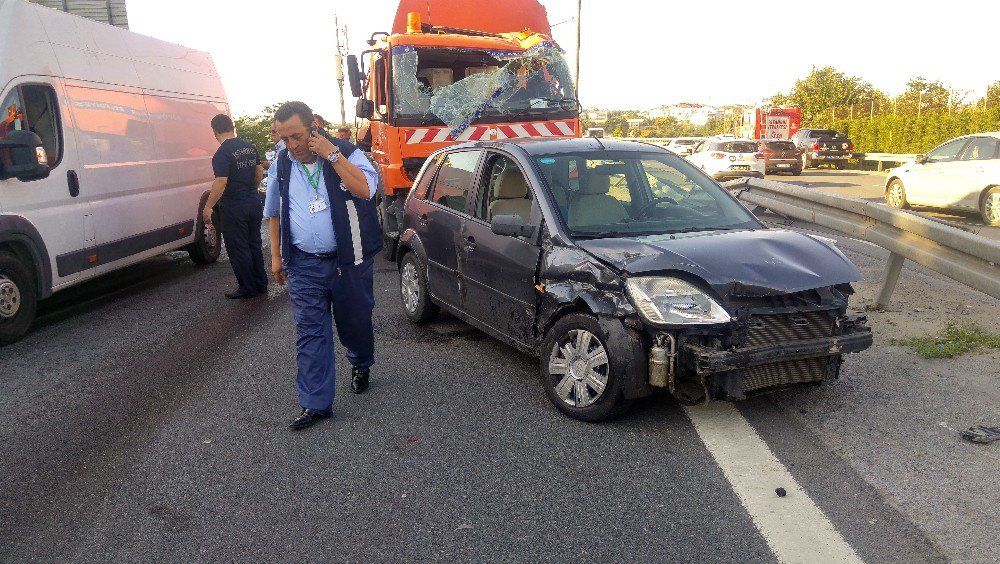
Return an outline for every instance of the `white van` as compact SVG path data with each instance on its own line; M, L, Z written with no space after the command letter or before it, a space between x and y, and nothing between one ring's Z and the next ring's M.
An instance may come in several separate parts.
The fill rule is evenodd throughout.
M201 211L214 177L210 160L218 146L210 127L211 118L230 109L210 55L20 0L0 0L0 329L0 346L24 336L33 321L37 300L81 282L170 250L187 249L196 264L217 261L221 241L217 231L201 223Z

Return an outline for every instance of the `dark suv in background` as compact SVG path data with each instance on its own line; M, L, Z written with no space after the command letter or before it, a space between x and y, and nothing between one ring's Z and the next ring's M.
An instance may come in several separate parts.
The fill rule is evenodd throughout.
M758 143L758 151L763 155L765 163L765 174L782 173L790 173L794 175L800 175L802 171L801 152L791 140L769 139L760 139Z
M497 140L457 144L430 155L405 203L398 258L402 305L412 322L427 323L442 308L491 335L540 358L539 370L548 399L563 413L583 421L600 421L622 412L633 399L663 388L687 404L736 399L789 386L817 383L838 376L844 354L866 349L873 341L863 318L847 312L848 298L860 273L829 240L788 230L767 228L722 187L686 160L666 150L648 144L604 139ZM496 396L496 383L478 378L471 366L468 386L483 385L484 398Z
M830 164L837 169L842 169L847 163L853 154L854 146L851 140L830 129L800 129L790 139L802 153L801 157L802 169L817 167L821 164Z

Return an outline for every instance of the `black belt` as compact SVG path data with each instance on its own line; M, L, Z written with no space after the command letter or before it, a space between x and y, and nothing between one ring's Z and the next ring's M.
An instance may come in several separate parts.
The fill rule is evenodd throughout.
M294 246L296 250L306 255L312 256L318 259L325 260L333 259L337 257L337 253L336 251L328 253L314 253L303 251L300 247Z

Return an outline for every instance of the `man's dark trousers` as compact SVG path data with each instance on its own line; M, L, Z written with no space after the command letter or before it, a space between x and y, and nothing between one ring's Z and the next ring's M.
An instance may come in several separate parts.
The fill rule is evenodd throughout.
M290 255L286 261L288 290L297 331L297 389L301 407L330 413L335 393L335 362L332 324L336 324L339 340L346 350L347 359L353 367L362 370L370 368L374 363L374 341L372 315L374 306L373 283L373 260L369 259L358 265L340 266L336 257L319 258L290 245Z
M239 286L239 292L248 295L254 295L267 292L268 282L263 260L261 231L262 217L262 207L257 197L248 197L239 200L223 202L221 206L222 232L230 262Z

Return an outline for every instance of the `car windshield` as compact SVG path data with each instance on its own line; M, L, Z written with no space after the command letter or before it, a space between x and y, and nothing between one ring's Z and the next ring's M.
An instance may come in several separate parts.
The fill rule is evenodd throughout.
M718 150L729 153L753 153L757 151L756 143L744 141L738 141L736 142L724 142L719 144Z
M762 227L753 216L725 191L684 159L672 154L604 151L539 156L535 159L562 220L574 237L609 237L651 235L730 229L752 229Z
M470 124L484 118L501 115L510 117L560 113L579 114L569 68L558 46L546 42L524 52L489 51L478 49L441 49L400 46L392 48L393 114L398 118L422 120L425 124L443 124L448 126L456 136Z

